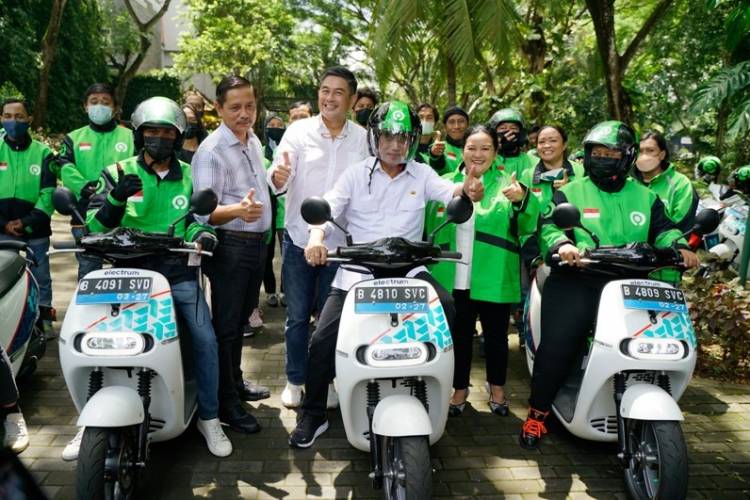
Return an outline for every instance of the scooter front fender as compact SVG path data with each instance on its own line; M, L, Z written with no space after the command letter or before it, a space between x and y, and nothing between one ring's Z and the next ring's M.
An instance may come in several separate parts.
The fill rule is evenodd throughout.
M136 391L130 388L122 386L109 386L101 389L89 399L81 412L77 422L77 426L100 427L121 427L134 425L142 423L144 418L144 412L142 400Z
M685 420L677 403L670 394L658 386L650 384L636 384L627 388L623 396L620 407L620 412L623 418L639 420L664 421L680 421Z
M419 436L424 435L428 436L432 434L432 426L430 418L426 410L420 401L414 397L403 394L398 394L385 397L379 402L374 411L372 426L372 434L395 437L406 436Z

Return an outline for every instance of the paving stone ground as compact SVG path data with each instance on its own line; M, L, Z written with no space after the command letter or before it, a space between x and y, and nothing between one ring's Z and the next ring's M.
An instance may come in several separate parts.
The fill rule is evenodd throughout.
M180 500L194 498L226 499L299 498L369 498L381 495L370 488L368 455L353 449L347 442L339 415L333 412L331 429L308 451L289 450L286 437L295 424L296 412L282 407L279 397L284 384L283 308L265 308L266 327L255 338L246 340L242 366L246 375L272 388L272 398L250 405L263 427L263 432L249 437L228 431L235 453L223 460L210 455L194 426L177 439L152 446L152 459L137 498ZM511 400L511 417L503 418L492 415L486 404L482 360L475 356L469 409L460 418L450 419L444 437L432 448L435 498L574 498L625 498L614 445L586 442L553 425L539 452L521 451L515 438L526 412L529 378L513 334L507 391ZM689 446L690 462L689 498L750 498L750 387L695 378L680 404L686 415L683 429ZM52 499L74 499L75 463L62 462L60 455L66 442L74 435L77 415L60 372L56 342L50 342L48 353L30 383L21 387L23 408L31 433L31 446L20 456ZM76 263L72 255L53 256L54 302L61 320L75 283ZM67 224L57 219L54 239L67 239Z

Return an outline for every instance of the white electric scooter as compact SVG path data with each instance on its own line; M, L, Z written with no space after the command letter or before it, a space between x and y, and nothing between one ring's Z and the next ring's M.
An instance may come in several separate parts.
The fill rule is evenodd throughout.
M147 466L150 443L172 439L182 434L191 423L197 407L197 391L189 336L183 336L167 279L157 272L134 268L116 267L90 272L79 282L64 319L59 339L60 364L71 398L80 414L76 424L85 428L79 451L77 470L77 496L80 500L133 498L140 471ZM149 234L125 228L118 228L108 233L82 236L77 248L55 249L49 253L82 252L96 255L118 266L127 265L128 259L148 257L159 258L172 252L212 255L168 234ZM215 209L217 202L215 192L208 190L192 194L190 214L207 215ZM58 212L82 219L75 209L75 197L66 187L55 190L53 202Z
M424 280L406 277L408 272L421 266L439 261L459 261L460 253L443 251L431 242L413 242L400 238L387 238L370 243L353 244L347 232L347 246L330 253L328 260L356 266L359 271L373 276L354 285L347 294L341 317L336 348L336 383L342 417L348 441L356 448L370 453L374 489L383 489L385 499L431 499L432 475L429 446L441 438L446 424L454 370L453 345L446 317L434 287ZM309 198L302 204L302 216L310 224L334 223L328 203L320 198ZM457 197L447 205L447 222L435 230L434 234L449 222L462 223L470 218L473 208L471 204Z
M697 356L697 341L682 291L665 282L649 279L649 274L659 268L680 266L681 258L673 249L658 250L646 244L637 243L622 247L602 247L585 253L583 261L586 265L580 272L611 276L611 281L603 288L598 306L597 318L592 337L581 348L580 356L557 395L551 409L563 426L575 436L594 441L617 442L628 494L635 499L684 498L687 492L688 464L687 449L680 425L683 415L677 403L691 379ZM527 336L526 355L529 372L533 372L534 357L541 340L541 299L544 282L551 269L544 266L539 268L531 287L527 321L531 334ZM578 208L566 203L556 207L552 215L555 225L564 229L582 228ZM702 234L712 231L720 221L716 210L707 210L698 215L692 232ZM553 256L553 264L560 265L559 256Z

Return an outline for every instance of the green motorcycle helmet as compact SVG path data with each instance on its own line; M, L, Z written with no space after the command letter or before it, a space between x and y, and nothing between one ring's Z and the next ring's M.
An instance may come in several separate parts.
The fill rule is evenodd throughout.
M152 97L140 103L131 115L131 122L134 132L134 143L136 150L140 150L144 147L143 128L173 128L177 130L177 136L174 143L174 148L175 152L179 152L184 140L184 133L187 127L187 120L185 115L180 106L174 101L165 97Z
M709 155L701 158L699 162L696 165L694 174L696 179L702 180L706 182L715 182L717 181L721 171L722 163L718 157Z
M507 151L526 146L528 142L528 133L525 122L521 114L513 108L504 108L495 112L490 119L487 126L492 130L496 131L499 124L506 122L517 124L520 128L519 134L511 144L507 142L502 135L498 136L500 143L500 149Z
M736 190L740 191L744 194L750 196L750 165L745 165L736 169L730 174L729 181L731 187Z
M636 135L632 128L620 121L605 121L596 125L588 132L583 141L584 149L584 171L599 188L607 192L617 192L623 187L627 179L628 173L632 167L637 157L638 143ZM622 155L620 159L592 157L592 153L595 146L603 146L609 149L620 151Z
M369 151L371 155L376 157L382 161L379 149L379 142L381 137L403 135L408 142L407 152L399 163L405 163L414 159L418 149L422 129L419 117L408 105L400 101L389 101L380 104L373 110L368 120L367 134Z

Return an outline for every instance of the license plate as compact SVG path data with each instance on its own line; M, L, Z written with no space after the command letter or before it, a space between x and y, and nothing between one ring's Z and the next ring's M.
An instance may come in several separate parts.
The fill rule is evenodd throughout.
M152 278L148 277L122 278L119 277L115 278L90 278L81 280L77 290L77 304L125 303L146 302L149 300L152 287Z
M424 286L379 286L375 287L360 287L355 290L355 314L400 313L416 313L428 311L428 289Z
M683 292L672 288L661 287L645 285L621 284L625 308L634 309L673 312L687 312L687 307Z

